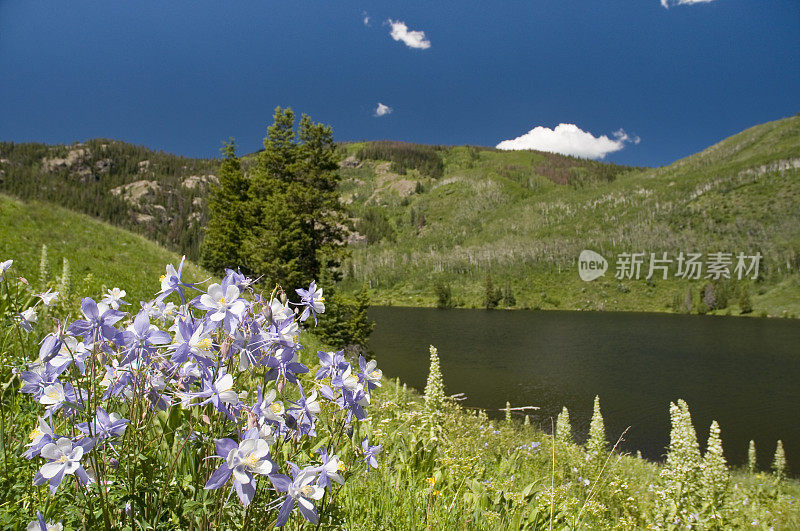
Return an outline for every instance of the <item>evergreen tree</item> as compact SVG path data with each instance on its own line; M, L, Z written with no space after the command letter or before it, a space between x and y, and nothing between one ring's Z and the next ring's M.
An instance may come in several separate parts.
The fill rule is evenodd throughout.
M445 284L442 280L438 280L435 285L435 291L437 298L437 308L444 309L450 308L453 306L452 299L452 293L449 284Z
M594 461L598 460L607 450L607 444L604 423L600 408L599 396L596 396L594 401L593 414L590 424L589 437L587 444L587 451L590 459Z
M488 274L485 281L484 294L484 299L483 304L486 310L496 308L502 297L502 293L499 289L495 289L493 283L491 275Z
M349 340L351 344L366 347L369 337L375 326L375 322L369 318L367 312L370 305L370 301L369 292L366 285L362 285L362 289L357 293L350 309L350 314L347 323L347 328L349 335Z
M744 286L741 290L739 295L738 304L740 309L740 313L743 314L752 313L753 309L748 287Z
M343 255L344 220L337 190L339 178L337 171L339 158L330 127L314 123L305 115L300 119L298 132L294 128L295 119L292 110L278 107L264 142L264 151L259 154L258 163L250 180L248 194L247 230L242 241L242 267L250 274L264 276L272 283L278 283L284 286L302 286L319 277L325 259L336 270Z
M748 471L751 473L755 473L757 466L757 457L755 444L753 440L750 440L748 450Z
M563 407L562 411L558 414L556 422L556 440L565 444L573 442L571 425L569 412L567 407Z
M232 138L222 147L223 160L219 170L219 183L210 189L208 204L209 219L205 231L201 253L202 266L215 273L222 274L225 268L234 268L243 263L242 240L246 230L245 218L248 184L244 176L239 159L236 155L236 146Z

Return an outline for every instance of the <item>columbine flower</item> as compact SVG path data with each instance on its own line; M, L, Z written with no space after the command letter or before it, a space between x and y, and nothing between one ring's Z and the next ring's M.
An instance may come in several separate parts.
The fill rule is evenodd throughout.
M364 462L370 465L374 468L378 468L378 462L376 456L383 450L381 445L370 446L368 441L368 437L365 437L362 442L362 449L364 456L363 462Z
M297 422L300 431L306 433L310 436L316 436L316 432L314 426L317 416L320 412L321 408L319 404L316 400L317 396L317 391L313 389L307 398L301 386L300 390L301 396L294 404L298 407L289 408L288 412Z
M115 287L108 291L105 296L100 302L107 305L111 308L115 310L119 310L120 304L128 305L129 304L121 299L126 296L126 291L122 290L117 287Z
M328 377L332 378L346 369L347 364L344 358L344 354L342 350L335 352L328 352L318 351L318 356L320 360L320 367L314 378L320 380Z
M155 345L161 345L170 343L171 339L170 335L166 332L162 331L151 325L149 315L144 309L137 314L132 325L119 334L117 341L123 343L127 348L127 353L123 359L123 363L136 359L142 355L149 353L154 349L150 348Z
M12 266L13 262L13 260L7 260L0 263L0 279L4 278L4 273Z
M293 479L283 474L273 474L269 476L276 489L280 492L286 492L285 500L281 506L275 527L281 527L286 524L296 502L304 519L313 524L318 523L318 517L313 500L320 500L324 494L324 489L313 484L316 478L315 470L311 467L300 470L294 463L289 463L292 471Z
M293 349L285 348L281 348L277 353L275 357L271 357L266 360L265 364L269 369L265 376L268 380L277 379L281 377L292 383L297 383L296 374L306 373L309 369L304 365L296 361L296 354Z
M314 314L315 325L317 321L317 314L325 312L324 298L322 288L317 288L315 281L312 281L309 286L309 290L299 289L294 290L301 298L301 303L299 304L306 306L300 317L300 321L304 321L308 318L310 314Z
M85 373L85 361L92 352L86 348L84 343L71 336L66 336L60 344L60 348L53 356L46 360L47 365L52 368L56 374L61 374L74 362L83 376Z
M95 437L99 442L108 437L115 436L123 436L126 428L130 421L121 417L115 413L108 414L102 407L98 407L96 413L95 417L90 424L86 422L81 423L77 426L80 431L88 435Z
M123 317L123 313L110 308L104 303L97 304L93 299L87 297L82 300L81 310L86 320L75 320L68 328L68 332L73 335L79 335L83 336L85 344L90 345L103 338L107 340L113 340L117 333L117 329L112 326Z
M321 447L316 451L322 456L322 464L315 470L320 474L316 484L322 488L326 487L331 491L331 485L330 480L332 479L340 484L344 484L344 478L338 473L344 464L340 462L339 457L334 454L329 455L326 448Z
M27 332L31 332L33 329L33 325L37 323L38 317L35 310L31 307L26 309L18 315L18 319L22 328Z
M51 306L58 297L59 291L53 292L49 289L47 291L39 294L37 296L42 299L45 306Z
M48 444L41 450L41 456L50 461L43 465L37 473L34 480L34 485L41 485L49 480L51 492L55 492L63 480L65 475L75 475L79 482L85 485L89 483L90 479L87 473L81 465L80 461L85 452L91 450L93 442L87 438L75 443L66 437L60 437L57 442Z
M245 433L243 440L238 444L232 440L227 438L215 440L217 455L211 456L226 459L213 474L203 488L208 489L216 489L222 487L232 475L234 479L234 488L243 505L248 506L255 494L256 482L254 474L269 475L274 469L274 464L270 459L268 442L258 437L258 429L254 428Z
M172 264L166 265L166 274L160 278L161 288L160 293L156 300L160 302L164 300L169 295L174 292L178 293L182 304L186 304L184 287L189 287L194 288L194 284L186 283L181 280L182 269L185 261L185 256L183 256L180 263L177 272Z
M26 528L26 531L62 531L63 527L62 523L52 524L53 523L48 524L45 520L44 516L41 512L37 510L37 520L30 522Z
M366 383L367 391L370 391L375 388L381 386L382 371L377 368L377 360L370 360L368 363L363 356L359 356L359 364L361 371L358 376L360 380Z
M31 441L28 445L27 443L28 449L23 454L28 460L40 454L41 450L47 445L55 441L56 437L50 424L47 423L43 417L39 417L37 425L28 436Z
M219 284L212 284L208 289L208 293L204 294L200 296L200 303L197 307L208 311L206 318L215 323L223 322L223 328L229 333L232 333L242 318L247 308L245 301L239 298L240 290L234 285L228 285L225 289Z

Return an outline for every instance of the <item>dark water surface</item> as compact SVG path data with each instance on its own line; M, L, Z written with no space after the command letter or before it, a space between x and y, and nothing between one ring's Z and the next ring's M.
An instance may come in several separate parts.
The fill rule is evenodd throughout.
M725 455L731 464L745 464L749 439L755 439L760 467L769 468L777 439L782 439L793 474L800 474L800 322L793 320L689 316L665 314L529 311L443 310L420 308L375 307L369 311L376 324L370 343L385 374L423 390L429 366L428 344L437 345L447 394L466 393L464 405L499 410L509 401L514 406L534 405L542 408L530 418L549 431L550 421L565 404L569 408L576 438L585 439L595 394L599 395L608 437L612 444L626 427L631 427L622 446L627 451L639 450L650 459L662 459L669 437L668 403L683 397L688 403L702 449L712 420L720 422ZM503 416L501 411L489 411L490 416Z

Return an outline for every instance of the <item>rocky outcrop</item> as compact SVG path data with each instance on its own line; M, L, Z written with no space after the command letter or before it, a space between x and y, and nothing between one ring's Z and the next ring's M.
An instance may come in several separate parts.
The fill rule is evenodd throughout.
M136 204L141 203L143 199L154 197L156 193L160 190L160 186L157 181L143 180L139 180L131 183L113 188L109 191L113 195L119 197L131 203Z

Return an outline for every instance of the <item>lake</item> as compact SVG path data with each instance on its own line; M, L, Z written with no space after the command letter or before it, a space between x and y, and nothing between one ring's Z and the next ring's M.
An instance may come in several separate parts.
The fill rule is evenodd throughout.
M669 402L683 397L689 405L699 442L704 449L712 419L720 424L725 455L731 465L745 464L749 439L755 440L760 468L770 467L777 439L782 439L793 475L800 471L800 321L771 319L610 312L442 310L426 308L373 307L369 314L377 323L369 344L386 376L396 378L419 390L424 389L429 366L428 344L437 346L447 394L466 393L465 406L485 408L491 417L502 418L506 400L514 406L538 406L542 409L531 415L531 421L549 431L551 421L565 405L569 408L576 440L585 441L595 395L599 395L608 438L612 445L626 427L631 426L621 447L630 453L640 449L647 459L662 460L669 441Z

